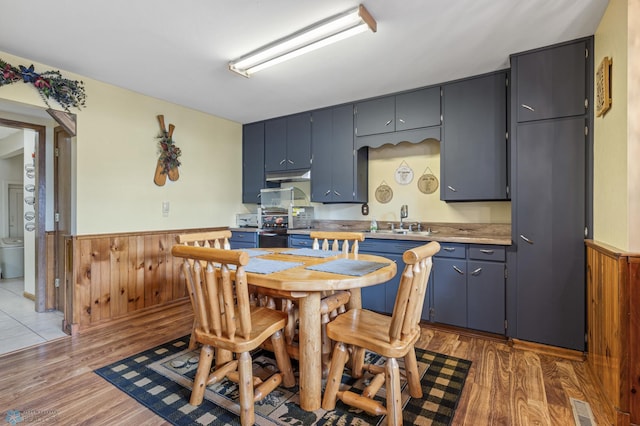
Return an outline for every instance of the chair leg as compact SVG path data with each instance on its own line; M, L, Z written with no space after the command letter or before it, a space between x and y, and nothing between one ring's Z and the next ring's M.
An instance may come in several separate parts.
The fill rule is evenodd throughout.
M197 344L194 333L197 325L196 319L194 319L190 338L188 348L191 351L196 349L197 345Z
M239 389L240 418L242 426L251 426L255 423L254 402L254 394L252 366L252 361L249 352L244 352L238 355Z
M327 335L326 331L327 325L330 319L328 314L321 314L321 343L322 361L323 377L327 377L331 359L332 346L332 342Z
M353 346L352 348L351 371L351 376L354 378L360 378L363 376L364 368L364 360L365 350L359 347Z
M341 382L345 364L346 364L348 357L348 352L346 346L341 342L337 342L334 346L333 357L332 357L330 370L327 378L324 395L322 402L322 408L328 411L335 409L337 396Z
M295 336L295 332L297 327L295 314L296 308L292 301L288 299L282 299L282 310L287 313L288 317L286 326L285 327L285 335L286 343L289 345L293 344Z
M419 375L415 351L413 348L404 356L405 368L405 373L406 373L409 390L411 397L416 398L422 398L423 394Z
M396 358L388 358L386 364L385 372L386 380L386 395L387 423L390 426L399 426L403 424L402 411L400 377L399 365Z
M193 387L190 399L190 404L196 406L200 405L202 403L213 360L214 350L210 345L203 345L200 354L198 368L194 380Z
M281 331L278 331L271 336L271 340L273 347L277 365L280 372L283 376L283 385L288 388L295 386L295 378L291 364L290 358L287 352L283 335Z

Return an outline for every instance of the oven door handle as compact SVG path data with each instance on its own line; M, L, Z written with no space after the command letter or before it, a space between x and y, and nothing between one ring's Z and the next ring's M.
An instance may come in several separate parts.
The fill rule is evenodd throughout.
M264 233L264 232L259 235L271 237L272 236L278 236L278 234L274 233Z

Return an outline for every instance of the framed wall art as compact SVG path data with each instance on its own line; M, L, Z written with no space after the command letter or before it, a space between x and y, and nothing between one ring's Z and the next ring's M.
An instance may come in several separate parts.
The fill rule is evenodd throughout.
M610 108L612 103L611 94L611 72L612 60L608 57L604 57L596 71L596 94L595 92L596 100L596 116L599 117L604 115Z

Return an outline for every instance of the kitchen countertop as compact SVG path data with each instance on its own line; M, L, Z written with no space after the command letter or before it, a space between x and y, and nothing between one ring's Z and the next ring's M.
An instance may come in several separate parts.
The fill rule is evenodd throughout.
M316 220L313 229L288 229L288 235L307 235L313 230L330 231L347 231L364 232L367 239L371 238L395 240L430 241L457 243L501 245L512 245L511 230L511 224L471 223L420 223L422 231L407 231L403 234L397 230L391 232L391 222L378 222L379 231L369 232L370 221L322 221ZM249 232L258 230L254 228L230 228L231 230ZM397 221L393 224L397 227ZM409 224L405 224L406 229ZM427 232L430 228L431 232Z

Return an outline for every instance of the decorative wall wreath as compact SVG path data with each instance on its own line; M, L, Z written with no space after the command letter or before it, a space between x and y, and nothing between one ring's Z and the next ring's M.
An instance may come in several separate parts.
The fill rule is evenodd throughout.
M60 71L47 71L40 73L36 73L33 64L28 67L21 65L17 68L6 62L0 59L0 87L22 81L33 85L38 91L40 96L45 104L50 108L49 99L55 100L68 113L70 108L80 109L85 107L86 97L83 81L72 80L62 77Z

